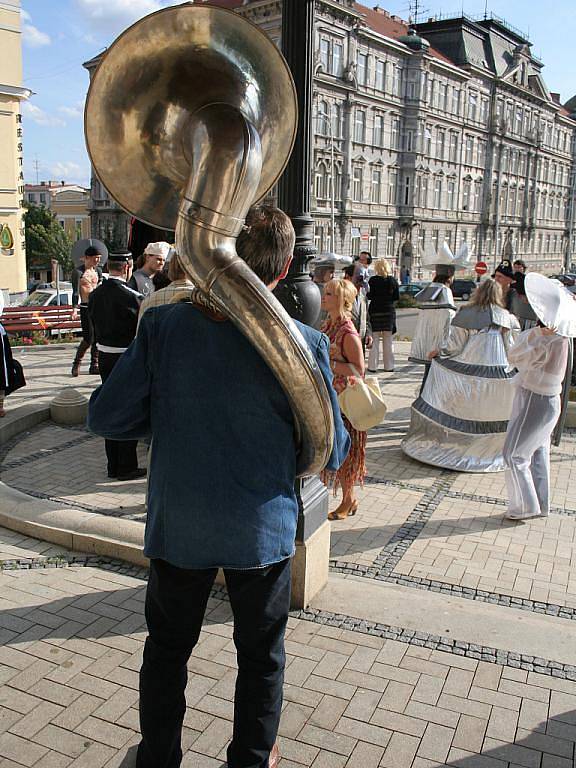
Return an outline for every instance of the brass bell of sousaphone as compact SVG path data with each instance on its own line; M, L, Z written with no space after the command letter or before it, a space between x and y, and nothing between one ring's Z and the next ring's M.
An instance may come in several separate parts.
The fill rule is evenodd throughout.
M188 3L152 13L126 30L106 52L92 79L85 108L85 136L92 164L101 182L120 206L138 218L157 227L176 230L176 244L183 267L198 288L207 294L259 351L283 387L291 403L299 436L298 475L318 473L328 462L333 440L333 422L330 401L322 375L300 332L287 313L236 252L235 244L250 206L264 197L280 176L292 152L297 122L296 92L291 74L279 50L261 30L230 10Z

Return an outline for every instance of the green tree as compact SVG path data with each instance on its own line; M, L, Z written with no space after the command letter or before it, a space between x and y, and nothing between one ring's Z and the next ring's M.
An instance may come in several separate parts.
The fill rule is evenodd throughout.
M58 222L54 214L44 207L31 204L24 215L27 262L28 268L48 265L51 260L56 260L62 268L65 276L70 274L74 266L71 259L72 240Z

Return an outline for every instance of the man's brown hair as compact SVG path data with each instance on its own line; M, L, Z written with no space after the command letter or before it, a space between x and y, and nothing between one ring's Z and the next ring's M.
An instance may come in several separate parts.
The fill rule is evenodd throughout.
M250 209L246 218L246 228L239 235L237 241L237 253L266 285L271 284L280 276L288 260L292 256L295 243L295 234L291 220L284 212L275 207L267 205L261 205Z

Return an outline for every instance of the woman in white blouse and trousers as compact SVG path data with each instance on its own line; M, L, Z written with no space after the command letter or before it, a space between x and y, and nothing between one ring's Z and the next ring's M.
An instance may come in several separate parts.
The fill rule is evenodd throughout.
M507 467L506 480L509 498L507 518L517 520L549 515L550 507L550 440L561 410L560 395L565 374L569 349L569 337L576 334L576 303L568 292L559 283L536 273L530 273L526 279L526 294L540 322L540 326L521 333L508 353L509 362L519 370L514 382L517 387L507 431L503 453Z

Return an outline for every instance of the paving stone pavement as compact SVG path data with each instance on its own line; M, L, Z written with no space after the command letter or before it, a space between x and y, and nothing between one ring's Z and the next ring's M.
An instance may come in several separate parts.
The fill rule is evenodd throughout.
M288 623L285 698L279 737L283 768L348 766L352 768L438 768L445 765L466 768L574 768L576 734L576 684L566 680L373 635L329 626L321 620L306 620L293 615ZM114 768L133 766L138 735L138 672L145 635L143 609L145 571L100 558L81 566L55 567L52 558L64 550L0 529L1 559L20 559L27 567L0 570L0 767L35 766ZM210 598L205 629L190 661L184 734L185 766L222 768L232 725L232 702L236 666L229 605L221 588Z
M424 613L420 632L363 620L355 605L346 613L315 610L314 606L290 618L286 698L281 729L282 766L424 768L448 765L466 768L574 768L576 733L576 656L557 662L552 641L546 659L522 655L512 646L493 648L429 633ZM400 442L409 422L409 406L419 386L421 370L407 362L408 345L399 343L397 372L380 376L389 407L386 423L368 434L368 476L357 516L332 525L331 568L346 578L390 582L403 588L408 607L415 588L473 601L481 615L485 603L495 603L514 622L516 609L545 615L551 632L576 619L575 483L576 435L568 434L552 455L553 513L546 519L517 524L504 520L505 492L502 475L460 475L412 462L401 453ZM137 737L137 671L143 639L142 595L145 573L0 530L0 766L130 766ZM80 428L63 428L47 422L11 441L0 453L0 480L36 496L51 498L97 513L145 521L144 482L116 483L105 477L103 442ZM230 730L234 667L229 606L223 590L215 590L205 632L192 658L185 740L188 750L184 766L222 766ZM12 408L28 396L47 399L70 383L88 394L97 381L94 376L68 377L71 350L43 349L19 352L31 386L7 401Z

